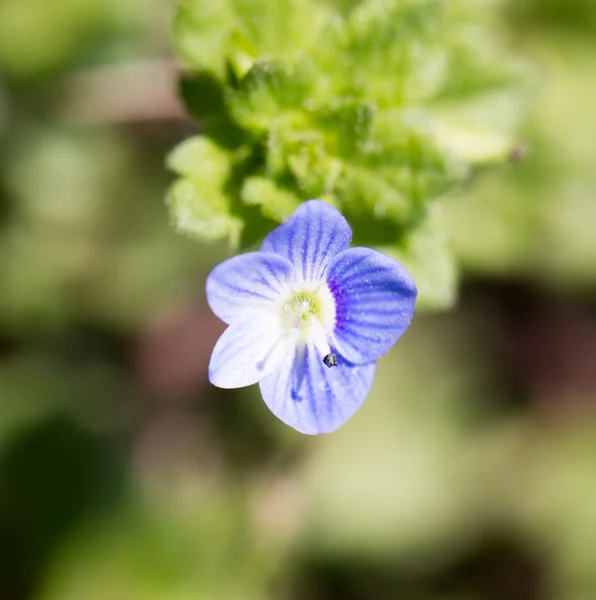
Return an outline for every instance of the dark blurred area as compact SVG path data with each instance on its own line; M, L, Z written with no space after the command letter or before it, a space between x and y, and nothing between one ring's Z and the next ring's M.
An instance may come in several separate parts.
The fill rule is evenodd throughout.
M448 201L445 219L463 273L458 308L443 314L419 314L404 339L379 364L373 391L358 414L336 434L305 438L276 421L253 388L230 392L211 388L206 377L211 349L224 327L209 311L202 291L206 274L229 253L225 246L201 246L171 229L163 199L170 177L162 164L169 149L195 131L176 95L178 72L168 42L169 1L155 0L2 0L0 4L0 600L99 600L274 599L289 600L593 600L596 596L596 103L596 5L589 0L513 0L503 11L509 43L534 60L541 73L541 91L524 133L523 150L509 165L479 174L468 190Z

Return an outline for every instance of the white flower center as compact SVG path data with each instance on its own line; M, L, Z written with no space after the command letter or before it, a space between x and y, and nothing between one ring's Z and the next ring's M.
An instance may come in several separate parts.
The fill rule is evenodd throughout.
M328 336L335 324L336 313L334 298L325 283L318 286L309 287L303 283L299 288L293 288L283 302L280 316L282 331L297 336L297 343L303 345L312 342L320 354L326 365L330 367L335 365L335 357L331 352Z

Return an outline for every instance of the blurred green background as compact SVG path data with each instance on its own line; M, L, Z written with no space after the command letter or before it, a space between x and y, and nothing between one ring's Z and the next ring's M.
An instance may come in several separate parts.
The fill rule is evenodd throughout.
M459 302L449 313L418 315L406 336L380 364L372 393L358 414L337 433L316 438L304 437L279 423L262 404L256 387L232 392L213 389L205 377L211 349L223 327L204 304L204 276L230 251L223 245L201 245L173 231L163 199L172 177L163 166L168 150L195 131L176 96L177 71L167 35L172 5L164 0L0 0L0 600L370 599L437 600L593 600L596 596L596 117L596 5L590 0L512 0L503 10L508 44L537 64L541 87L516 161L486 172L445 204L441 219L462 272Z

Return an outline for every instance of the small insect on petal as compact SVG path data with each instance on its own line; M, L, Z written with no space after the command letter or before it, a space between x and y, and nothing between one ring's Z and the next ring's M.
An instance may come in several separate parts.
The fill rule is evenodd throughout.
M337 366L337 359L335 353L331 353L326 355L323 359L324 364L329 368L334 367L332 366Z

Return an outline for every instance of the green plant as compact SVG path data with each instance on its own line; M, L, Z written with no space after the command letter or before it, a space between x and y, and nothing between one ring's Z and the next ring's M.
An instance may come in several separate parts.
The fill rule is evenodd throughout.
M182 0L176 11L173 24L174 45L186 68L179 86L187 107L200 126L200 134L185 141L170 154L167 165L178 175L167 198L176 227L205 241L228 237L235 249L251 246L306 199L320 198L339 208L359 233L356 243L377 247L397 256L420 282L420 306L444 308L454 300L456 273L435 200L468 180L475 169L508 160L516 146L516 134L527 98L528 68L499 42L496 29L498 3L494 1L472 2L444 2L440 0L367 0L346 2L310 0Z

